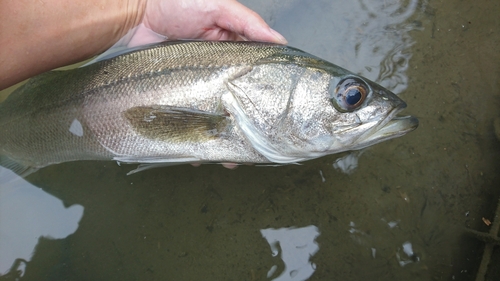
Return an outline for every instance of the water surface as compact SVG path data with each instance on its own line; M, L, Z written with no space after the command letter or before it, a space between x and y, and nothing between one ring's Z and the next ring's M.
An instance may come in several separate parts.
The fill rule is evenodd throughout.
M227 170L218 165L207 165L197 168L187 165L150 170L126 177L133 165L118 166L113 162L73 162L45 168L25 179L17 179L4 170L0 175L0 276L0 280L15 280L15 276L22 276L21 280L396 280L471 280L475 278L485 244L464 234L465 227L481 231L490 230L482 218L492 220L500 192L500 143L492 125L500 116L500 32L499 4L495 1L368 1L242 0L287 38L290 44L369 78L392 90L408 103L407 113L419 117L420 127L409 135L379 144L363 152L354 170L349 175L334 168L336 159L347 154L329 156L297 165L266 167L242 166L235 170ZM499 274L490 269L487 279L494 280ZM0 101L7 95L2 91Z

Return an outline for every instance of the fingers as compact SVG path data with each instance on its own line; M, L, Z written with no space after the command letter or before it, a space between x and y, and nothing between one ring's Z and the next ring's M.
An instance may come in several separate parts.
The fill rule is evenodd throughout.
M238 166L238 164L236 163L221 163L223 167L233 170L237 168Z
M170 39L192 39L215 40L246 40L277 43L278 44L286 44L287 42L285 38L277 32L270 28L262 18L256 13L235 0L212 0L208 1L190 0L176 1L178 0L150 0L147 6L143 22L146 27L151 29L155 32L168 37Z
M221 4L218 15L215 21L220 28L227 30L239 35L247 40L254 41L270 42L280 44L287 44L287 40L282 35L270 28L258 14L241 4L235 1L228 1L225 5Z

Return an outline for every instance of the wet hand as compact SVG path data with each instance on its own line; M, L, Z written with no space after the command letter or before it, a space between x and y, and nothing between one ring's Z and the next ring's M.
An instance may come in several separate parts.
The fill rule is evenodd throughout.
M186 0L182 1L172 0L147 0L142 24L146 27L161 35L166 36L169 40L184 39L217 40L245 40L269 42L281 44L287 44L286 39L281 35L269 27L265 22L258 14L234 0L211 0L207 1L197 0ZM154 43L149 41L148 36L141 36L141 31L133 37L139 38L144 37L139 44Z

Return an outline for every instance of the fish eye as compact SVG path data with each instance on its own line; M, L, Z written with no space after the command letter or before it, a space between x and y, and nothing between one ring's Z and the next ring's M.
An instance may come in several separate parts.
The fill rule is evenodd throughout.
M368 94L368 87L365 82L360 79L351 77L340 80L333 92L330 92L330 100L336 109L342 112L349 112L353 111L357 109L362 105L366 98Z

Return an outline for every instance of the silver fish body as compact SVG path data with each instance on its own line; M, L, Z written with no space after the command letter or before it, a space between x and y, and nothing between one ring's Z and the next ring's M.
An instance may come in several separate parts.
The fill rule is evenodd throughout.
M395 95L378 85L337 66L294 48L271 44L248 42L181 42L163 43L127 53L80 68L64 71L52 71L33 78L13 93L0 106L0 163L20 173L58 163L79 160L114 160L122 162L153 164L203 162L267 163L294 163L348 150L357 150L390 138L400 136L416 128L419 122L413 117L395 117L407 105Z

